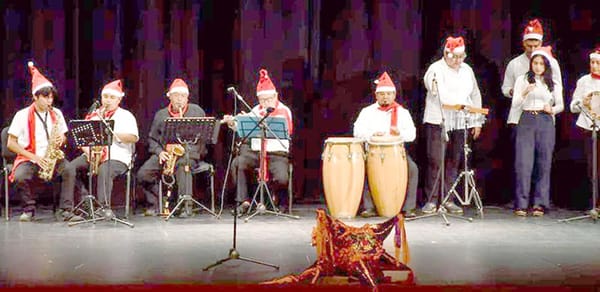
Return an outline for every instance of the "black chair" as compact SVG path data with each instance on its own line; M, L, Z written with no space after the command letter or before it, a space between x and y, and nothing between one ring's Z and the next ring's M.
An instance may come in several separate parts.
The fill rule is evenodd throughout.
M8 127L2 128L1 137L1 142L2 164L2 172L4 179L4 197L5 195L4 213L5 219L8 221L10 217L9 214L9 184L8 177L12 169L12 163L16 157L16 154L10 151L7 146L8 136Z

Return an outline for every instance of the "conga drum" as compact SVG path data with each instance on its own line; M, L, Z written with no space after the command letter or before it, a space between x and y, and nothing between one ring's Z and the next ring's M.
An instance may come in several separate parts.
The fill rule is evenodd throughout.
M383 217L393 217L400 211L404 203L406 195L408 175L408 167L405 149L402 142L398 136L374 136L368 140L367 161L367 177L372 198L375 206L379 215Z
M364 185L365 169L364 146L364 140L355 138L345 137L332 137L325 140L324 145L324 150L322 154L322 174L325 197L328 210L332 217L337 218L353 218L356 214L360 203Z

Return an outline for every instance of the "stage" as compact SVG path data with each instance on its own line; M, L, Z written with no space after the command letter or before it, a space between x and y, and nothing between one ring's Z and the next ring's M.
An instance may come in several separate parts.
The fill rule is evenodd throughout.
M270 215L260 215L246 223L238 219L237 249L242 256L278 265L278 269L239 260L231 260L207 271L203 268L227 256L232 245L233 218L228 207L219 220L205 212L190 218L174 218L167 222L157 217L132 216L129 221L135 224L133 228L107 221L69 227L66 223L55 221L50 209L42 210L35 223L20 223L15 212L8 223L3 218L0 227L0 287L85 285L150 286L165 284L219 285L250 285L289 274L301 272L315 261L315 249L311 245L311 232L316 223L314 210L323 205L296 205L294 213L302 217L298 220ZM412 261L407 265L414 270L416 286L552 286L600 286L600 225L589 219L568 223L556 223L558 219L582 214L576 211L554 210L542 218L517 218L505 207L486 206L484 219L474 216L472 222L450 218L451 226L445 226L440 216L406 222L407 235ZM383 222L383 218L356 218L344 222L354 225ZM385 240L385 248L393 255L392 235ZM473 215L473 209L469 209L466 215Z

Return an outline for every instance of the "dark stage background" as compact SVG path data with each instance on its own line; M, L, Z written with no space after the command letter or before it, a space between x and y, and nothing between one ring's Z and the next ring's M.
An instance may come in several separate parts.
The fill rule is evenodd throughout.
M86 0L54 0L0 1L2 36L0 76L2 81L2 125L8 125L15 112L30 102L30 76L26 67L26 62L33 59L40 69L58 88L60 95L59 104L68 119L81 118L107 81L122 77L127 90L123 105L137 116L142 141L137 144L137 166L147 158L146 138L154 112L168 103L163 94L173 78L183 77L191 87L191 100L202 106L209 115L219 117L233 111L234 101L224 92L227 85L236 85L248 102L255 103L254 92L259 68L264 67L269 70L284 102L292 109L296 126L293 147L295 201L324 202L321 184L321 155L324 138L351 134L353 122L361 108L372 102L372 80L386 69L403 91L400 100L412 112L414 121L420 129L424 104L422 77L428 65L440 57L442 41L451 32L466 36L468 57L465 61L474 67L483 95L484 106L492 109L481 139L474 146L473 165L477 172L477 183L485 204L504 204L512 199L512 167L509 138L505 123L510 101L501 95L500 88L504 67L510 58L521 52L521 32L525 21L532 17L539 17L545 26L545 44L553 45L563 73L565 102L568 107L577 78L588 72L588 52L598 41L600 11L592 9L594 1L560 1L550 4L546 1L406 0L388 1L366 0L309 0L303 1L265 0L218 1ZM587 209L590 193L585 177L585 163L582 147L587 138L575 128L575 116L566 111L557 117L557 141L553 167L552 199L556 206ZM219 144L212 146L210 160L217 164L220 190L229 152L230 132L223 128ZM408 147L424 175L424 142L418 130L418 139Z

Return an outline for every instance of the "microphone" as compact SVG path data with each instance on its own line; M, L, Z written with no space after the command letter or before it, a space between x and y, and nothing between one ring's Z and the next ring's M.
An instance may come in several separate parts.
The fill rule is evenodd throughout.
M88 115L91 114L98 109L99 106L100 108L100 102L97 100L96 99L90 107L87 113Z
M240 95L238 93L234 87L228 87L227 90L228 93L232 94L238 99L243 100L243 97Z
M575 100L574 107L581 109L582 108L581 104L581 100L577 100L576 102Z
M276 109L272 107L267 107L266 110L266 112L270 114L271 113Z

